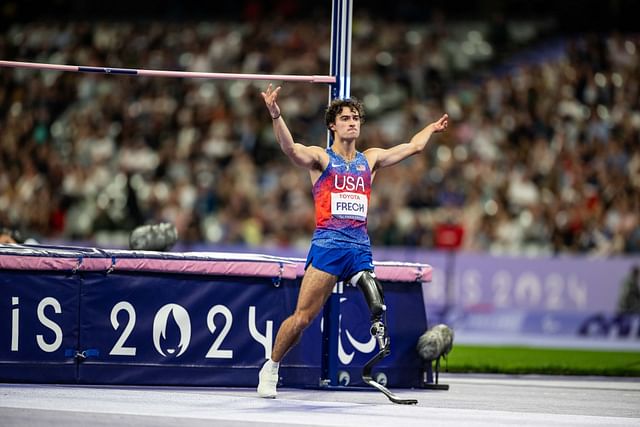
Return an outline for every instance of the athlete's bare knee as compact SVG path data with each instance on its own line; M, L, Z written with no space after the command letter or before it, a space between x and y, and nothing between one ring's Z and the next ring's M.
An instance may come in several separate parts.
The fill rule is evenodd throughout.
M301 311L296 311L292 316L293 320L294 328L298 331L302 332L310 325L313 319L308 313Z

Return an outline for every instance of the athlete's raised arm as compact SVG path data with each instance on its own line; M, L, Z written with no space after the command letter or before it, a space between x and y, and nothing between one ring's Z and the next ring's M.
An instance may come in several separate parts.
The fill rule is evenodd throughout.
M274 132L276 139L282 150L291 160L294 164L307 169L311 169L322 170L326 164L326 160L322 162L326 154L323 149L317 146L307 146L294 142L293 138L281 114L281 111L277 103L277 100L281 87L279 86L274 89L270 83L265 92L260 92L263 98L266 106L272 119Z
M364 153L373 172L381 168L391 166L415 154L422 152L426 146L432 134L446 131L448 127L448 115L444 113L441 118L425 127L414 135L408 143L400 144L388 149L376 148L367 149Z

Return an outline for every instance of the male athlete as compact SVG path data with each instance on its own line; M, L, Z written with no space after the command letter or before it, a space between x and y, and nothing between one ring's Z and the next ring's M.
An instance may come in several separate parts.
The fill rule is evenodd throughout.
M372 148L362 152L356 151L356 143L364 117L363 105L355 99L333 100L325 112L325 121L334 138L332 147L305 146L295 142L281 115L277 100L281 87L273 89L271 83L262 96L273 121L273 127L276 138L282 150L294 164L307 169L310 174L315 205L316 225L306 263L306 268L294 313L283 322L277 334L271 357L266 361L259 374L258 395L267 398L276 398L279 363L286 354L299 340L303 332L320 312L337 281L350 281L361 289L372 313L372 320L379 320L385 309L381 286L373 273L373 263L370 241L367 231L367 214L370 196L371 184L378 170L393 165L410 156L419 153L424 149L433 133L446 131L448 124L448 117L445 113L439 120L428 125L412 137L410 142L397 145L389 149Z

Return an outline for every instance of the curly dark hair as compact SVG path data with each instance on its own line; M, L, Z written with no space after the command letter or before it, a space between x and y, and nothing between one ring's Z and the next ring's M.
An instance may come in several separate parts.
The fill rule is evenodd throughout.
M357 111L360 117L360 123L363 124L365 120L365 113L363 104L359 100L355 98L348 98L344 99L335 99L331 101L325 112L325 123L328 129L330 129L330 124L335 123L336 118L338 114L342 111L343 107L347 107L353 110Z

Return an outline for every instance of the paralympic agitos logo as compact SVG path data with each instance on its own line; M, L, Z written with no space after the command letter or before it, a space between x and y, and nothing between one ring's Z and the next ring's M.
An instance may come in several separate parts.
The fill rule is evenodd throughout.
M370 325L367 323L362 325L362 328L357 328L353 333L343 325L343 315L340 313L338 325L339 330L338 339L338 357L340 362L344 365L348 365L353 361L356 351L366 354L373 352L376 347L376 340L369 332ZM354 306L343 312L348 312L355 317L362 316L363 319L368 319L369 313L360 313L355 304L349 304ZM341 305L349 300L345 297L341 297L340 300ZM349 350L345 349L346 345L343 341L343 334L346 339L346 343L350 346ZM368 336L368 340L364 341L360 340L363 335ZM322 332L324 327L324 323L322 320L320 326ZM357 338L354 334L358 336Z

